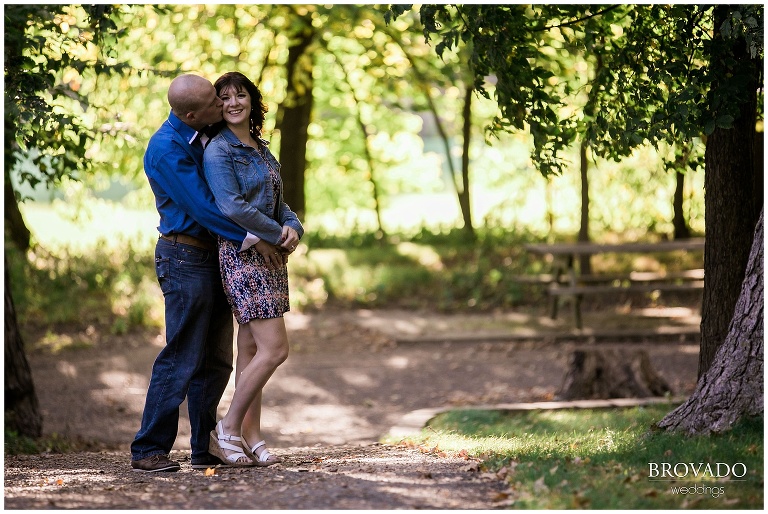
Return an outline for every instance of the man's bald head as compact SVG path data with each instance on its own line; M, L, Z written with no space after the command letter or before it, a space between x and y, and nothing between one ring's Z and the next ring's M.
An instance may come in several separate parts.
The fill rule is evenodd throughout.
M174 114L187 124L198 130L210 124L215 123L221 120L221 104L216 95L215 89L209 80L199 76L190 74L177 76L171 83L168 93L168 100ZM218 111L215 110L218 105Z

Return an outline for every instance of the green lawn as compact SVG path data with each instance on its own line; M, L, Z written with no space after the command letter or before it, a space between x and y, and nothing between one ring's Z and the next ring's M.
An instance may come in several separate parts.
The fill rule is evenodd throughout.
M457 453L482 458L481 471L496 473L510 485L502 500L511 508L528 509L763 509L763 419L744 421L727 434L705 437L690 437L653 431L649 428L672 408L667 405L645 407L585 410L572 409L543 411L509 412L477 410L458 410L439 415L416 437L404 441L427 452Z

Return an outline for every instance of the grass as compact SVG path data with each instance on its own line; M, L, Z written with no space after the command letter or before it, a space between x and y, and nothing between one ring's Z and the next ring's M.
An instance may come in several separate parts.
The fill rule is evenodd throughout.
M404 443L432 453L452 453L482 458L482 470L494 473L510 486L502 499L513 509L664 509L693 508L701 509L763 508L763 418L743 421L726 434L702 437L690 437L651 430L651 426L672 409L668 404L647 407L583 410L572 409L545 411L513 412L474 410L456 410L438 415L419 436L406 439ZM679 465L676 479L659 480L664 462L673 467L679 463L703 463L698 476ZM725 466L743 464L748 472L741 478L742 468L727 477L718 478L704 473L707 463L717 476L716 463L722 463L719 475L727 475Z
M124 334L136 328L158 328L163 324L163 304L162 295L154 275L152 251L143 245L137 245L129 240L122 240L117 243L98 242L86 250L55 246L51 250L39 245L24 256L8 243L5 250L10 274L10 283L20 324L25 331L44 332L44 336L37 338L37 345L56 352L67 347L88 346L89 337L73 336L66 333L90 332L97 330L113 334Z

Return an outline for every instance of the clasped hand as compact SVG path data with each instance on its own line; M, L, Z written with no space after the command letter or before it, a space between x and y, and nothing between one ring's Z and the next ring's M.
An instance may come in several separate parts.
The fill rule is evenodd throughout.
M294 252L298 244L299 238L297 233L292 227L284 226L282 232L281 241L279 245L274 245L262 239L254 245L256 249L262 256L268 269L273 270L277 269L287 263L288 255Z

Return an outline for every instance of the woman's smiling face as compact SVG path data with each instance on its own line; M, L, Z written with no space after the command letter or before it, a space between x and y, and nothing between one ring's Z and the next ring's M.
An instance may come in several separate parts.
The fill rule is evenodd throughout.
M239 125L243 124L247 127L249 123L249 119L251 111L251 98L248 92L244 89L238 90L234 87L230 87L221 91L219 97L223 102L223 119L230 125Z

